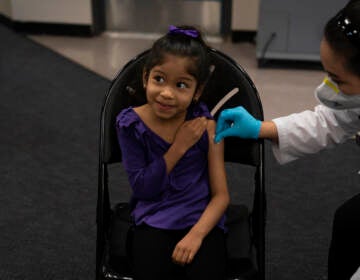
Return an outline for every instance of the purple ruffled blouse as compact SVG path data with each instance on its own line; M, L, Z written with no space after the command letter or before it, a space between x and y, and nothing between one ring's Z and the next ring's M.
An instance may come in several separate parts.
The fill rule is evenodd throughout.
M195 145L188 150L168 175L166 171L166 166L163 156L171 145L148 128L131 106L121 111L116 119L116 127L118 139L122 153L122 161L132 188L132 199L134 206L132 213L136 225L145 224L154 227L164 229L182 229L193 226L199 219L210 200L210 193L208 167L208 135L206 131ZM202 116L212 119L207 107L203 102L189 108L186 119L188 120ZM223 229L225 217L223 216L217 225Z

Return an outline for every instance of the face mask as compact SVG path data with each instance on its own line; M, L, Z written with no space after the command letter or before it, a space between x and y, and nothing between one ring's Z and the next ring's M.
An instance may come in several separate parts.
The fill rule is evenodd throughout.
M338 110L357 108L360 108L360 95L347 95L341 92L335 82L333 82L330 78L326 77L323 82L315 91L315 95L318 100L324 105L330 108Z

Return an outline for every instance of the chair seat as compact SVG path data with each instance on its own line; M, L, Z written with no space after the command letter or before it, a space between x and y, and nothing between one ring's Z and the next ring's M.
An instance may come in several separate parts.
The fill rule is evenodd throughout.
M228 257L228 279L255 279L256 270L253 266L254 258L251 246L249 211L246 205L230 204L227 210L226 215L227 219L225 225L227 229L226 238ZM129 252L129 244L131 236L131 231L132 221L130 215L130 207L128 203L122 202L113 207L109 237L109 259L107 263L103 268L103 273L104 279L109 280L117 279L122 280L128 280L132 279L131 264L127 255Z

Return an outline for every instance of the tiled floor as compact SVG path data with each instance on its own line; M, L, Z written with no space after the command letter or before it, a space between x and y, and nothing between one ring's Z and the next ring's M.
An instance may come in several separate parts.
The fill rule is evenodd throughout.
M320 84L325 74L321 71L313 70L289 69L280 69L258 68L255 52L255 45L248 43L235 43L209 38L208 43L215 48L225 53L234 59L246 70L258 89L263 104L264 110L265 118L268 119L308 109L312 109L317 102L314 96L314 90L317 85ZM154 39L152 36L142 37L123 34L103 33L102 35L90 38L40 35L30 36L31 39L50 48L59 53L105 77L112 79L127 61L142 51L150 47Z

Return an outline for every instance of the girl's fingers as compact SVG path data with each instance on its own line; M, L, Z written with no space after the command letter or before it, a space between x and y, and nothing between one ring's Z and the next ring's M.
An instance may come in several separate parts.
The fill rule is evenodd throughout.
M184 250L176 250L172 257L174 262L175 263L180 265L184 265L192 262L193 257L191 253Z
M187 259L186 263L188 264L192 262L193 258L194 257L192 253L189 253Z

